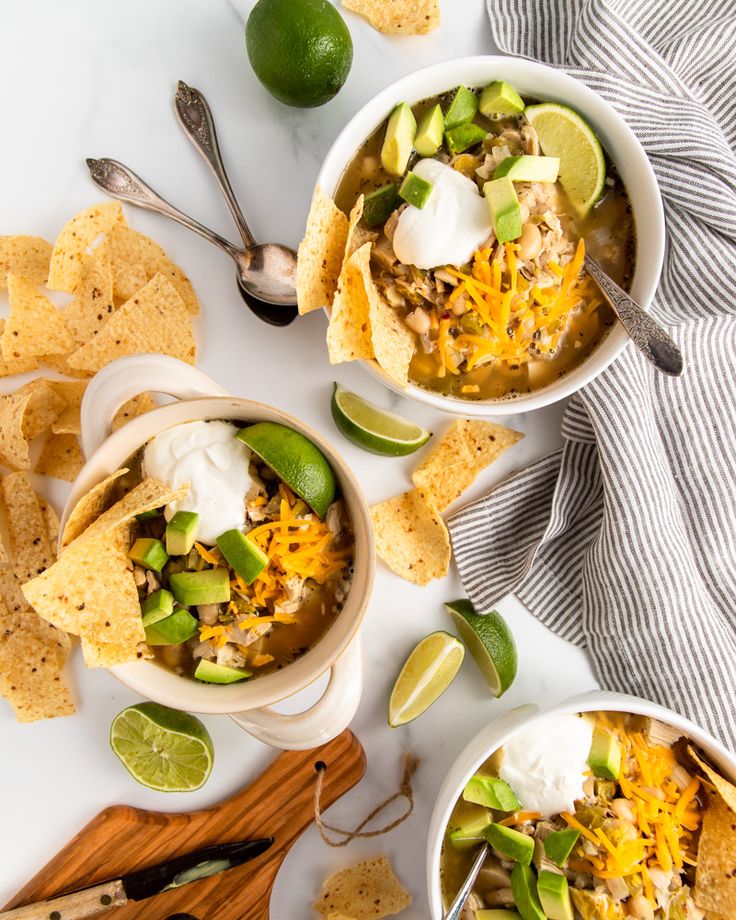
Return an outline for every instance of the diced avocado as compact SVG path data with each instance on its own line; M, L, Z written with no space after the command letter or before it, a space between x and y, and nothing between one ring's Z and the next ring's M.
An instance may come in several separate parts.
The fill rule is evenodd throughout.
M515 905L523 920L547 920L537 893L536 877L532 869L527 865L517 863L512 870L511 877L512 891Z
M446 131L473 120L478 110L479 103L478 96L466 87L461 85L457 89L448 109L444 117L444 125Z
M480 806L473 806L467 813L461 824L449 833L449 838L454 847L464 849L484 840L483 832L492 820L488 810Z
M471 147L482 142L487 133L484 129L479 126L472 123L467 123L446 131L445 139L449 152L453 155L459 154Z
M129 557L136 563L148 569L158 572L162 570L168 560L168 555L161 541L153 538L138 538L133 544L129 551Z
M517 912L501 908L497 908L493 909L483 909L475 911L475 920L519 920L519 915Z
M160 589L146 598L142 606L142 625L146 627L150 626L168 617L173 613L174 599L173 594L169 591L165 589Z
M171 555L186 555L192 549L197 535L199 519L199 515L195 512L183 511L177 511L167 525L165 535L167 552Z
M170 588L176 600L181 604L187 606L194 606L229 602L230 598L230 586L228 569L221 567L193 572L183 572L172 574L170 578Z
M559 158L555 157L535 156L523 155L505 157L499 164L494 173L494 180L508 175L513 181L533 181L553 183L557 181L559 170Z
M492 823L487 826L483 833L486 840L498 851L516 862L526 866L531 864L534 851L534 839L530 836L514 829L498 824Z
M509 812L517 810L522 807L520 802L511 787L503 780L497 777L477 774L468 781L463 792L463 798L467 801L489 808Z
M381 152L381 162L384 169L393 175L400 176L405 173L410 158L417 129L416 120L407 102L402 102L394 108L389 118L386 133Z
M200 659L194 673L194 678L207 683L222 684L235 683L246 679L250 677L251 673L246 671L229 667L204 659Z
M252 583L268 564L269 558L256 544L240 531L236 529L231 529L220 535L216 541L218 547L229 564L244 580L248 584Z
M537 886L537 891L542 908L549 920L573 920L574 915L567 878L562 874L543 869L538 875Z
M146 644L153 646L177 645L187 641L197 634L199 621L181 606L173 611L171 615L145 628Z
M163 508L158 508L145 511L140 513L135 516L136 520L141 522L152 519L158 516L163 512Z
M596 777L613 780L617 780L620 774L621 766L621 746L619 741L612 733L605 730L596 728L593 733L591 749L588 758L588 763Z
M489 117L501 115L513 115L524 111L525 104L515 89L508 83L504 81L495 81L483 89L480 99L480 112Z
M406 175L399 189L399 196L408 203L419 209L423 209L432 192L433 186L430 182L424 179L410 170Z
M419 121L413 148L423 157L433 157L442 143L445 124L441 106L436 104L423 113Z
M494 232L499 243L503 243L520 237L522 230L521 208L512 181L508 176L500 179L494 179L484 184L484 193L489 206Z
M548 859L559 867L563 867L573 850L578 841L580 834L578 830L571 828L550 833L544 840L544 847L545 855Z
M382 225L399 204L397 183L390 183L365 195L362 218L367 227L372 227Z

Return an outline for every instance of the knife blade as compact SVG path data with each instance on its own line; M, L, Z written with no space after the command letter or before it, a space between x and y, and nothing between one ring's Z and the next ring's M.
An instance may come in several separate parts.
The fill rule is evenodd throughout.
M273 837L254 840L212 845L105 882L51 899L0 913L0 920L81 920L123 905L129 901L139 901L237 867L261 855L273 845Z

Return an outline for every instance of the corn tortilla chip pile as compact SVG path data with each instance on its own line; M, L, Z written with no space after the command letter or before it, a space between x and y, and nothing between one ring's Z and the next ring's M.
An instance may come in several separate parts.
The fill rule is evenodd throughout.
M364 16L377 31L387 34L402 35L423 35L437 28L440 23L440 13L439 0L377 0L341 0L343 7Z
M374 506L371 510L377 555L397 574L418 585L424 585L433 579L445 577L449 569L451 550L449 534L440 514L471 485L480 472L522 437L520 433L490 422L459 419L452 423L436 444L431 448L413 474L414 489Z
M343 917L352 920L376 920L399 913L412 903L411 894L402 887L393 870L387 857L384 856L363 862L334 874L325 881L319 898L313 907L328 920Z

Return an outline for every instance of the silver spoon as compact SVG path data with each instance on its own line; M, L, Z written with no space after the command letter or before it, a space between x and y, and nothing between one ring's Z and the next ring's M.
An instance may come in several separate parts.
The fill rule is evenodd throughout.
M489 851L489 845L484 843L473 863L469 873L451 905L445 914L443 920L458 920L462 912Z
M586 255L584 263L586 269L597 284L602 294L613 310L634 344L657 369L671 376L678 376L682 373L684 364L680 349L664 329L626 292L614 282L594 259Z

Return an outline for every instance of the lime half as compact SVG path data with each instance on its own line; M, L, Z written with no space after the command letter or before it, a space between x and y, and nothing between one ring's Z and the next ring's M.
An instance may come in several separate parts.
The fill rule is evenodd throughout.
M526 117L537 133L542 151L545 156L558 157L560 161L559 179L572 204L580 215L585 216L599 198L603 190L606 176L605 159L601 145L593 129L573 110L562 105L551 103L528 106L525 111Z
M334 474L328 461L312 441L293 429L277 423L261 422L241 429L236 436L252 450L299 496L323 519L335 496L336 486Z
M484 615L477 614L469 600L461 599L445 605L453 620L456 628L482 672L494 696L499 697L510 687L516 675L517 669L517 653L514 638L505 621L496 610Z
M438 699L454 679L462 663L465 653L464 645L455 637L443 631L438 631L427 636L414 648L402 669L394 685L389 702L389 723L393 728L408 723L419 716Z
M147 702L125 708L115 718L111 726L110 743L113 751L133 777L144 786L161 792L187 792L200 788L210 775L213 763L213 745L207 730L200 720L187 713L170 709L155 703Z
M347 439L369 452L385 456L404 456L414 452L427 442L432 433L420 426L394 413L382 409L359 396L342 388L335 382L331 404L332 416L336 426Z

